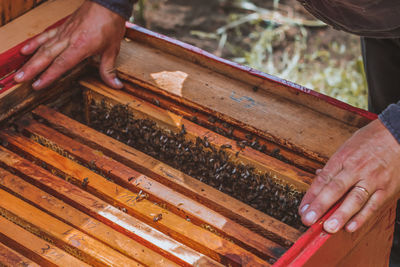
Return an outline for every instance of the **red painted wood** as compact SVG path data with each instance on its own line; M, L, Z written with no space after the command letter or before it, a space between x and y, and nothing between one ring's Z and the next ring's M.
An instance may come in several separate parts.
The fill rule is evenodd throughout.
M315 254L318 250L332 235L328 233L323 230L323 224L338 208L342 202L342 200L331 209L319 220L310 227L292 246L285 254L281 256L277 262L272 266L277 267L296 266L301 266L305 264L310 257ZM298 257L301 253L302 257Z
M24 63L26 63L30 56L26 56L20 53L20 51L24 45L34 38L39 35L30 38L5 52L0 54L0 79L5 76L8 75L8 76L0 81L0 94L3 93L12 87L17 84L14 80L15 73L11 73L22 67ZM57 27L63 24L69 16L52 25L45 30L46 31Z

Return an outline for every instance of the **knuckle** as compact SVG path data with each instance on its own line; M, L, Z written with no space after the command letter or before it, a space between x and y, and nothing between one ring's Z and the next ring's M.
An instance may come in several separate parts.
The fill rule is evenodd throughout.
M379 209L379 205L376 200L372 199L370 199L370 201L368 205L369 205L369 210L374 213L378 211Z
M367 195L363 192L359 190L353 190L351 194L353 201L357 204L355 205L361 206L365 203L367 199Z
M65 66L66 62L66 60L64 56L60 55L54 60L53 64L55 64L57 66L61 67Z
M327 184L330 182L331 178L331 176L327 173L322 170L318 175L317 174L316 180L318 183Z
M342 192L346 190L345 184L343 180L339 179L332 179L329 185L330 189L334 190L336 192Z
M40 56L45 58L48 59L52 58L53 56L51 51L52 50L46 47L42 47L42 48L40 52Z

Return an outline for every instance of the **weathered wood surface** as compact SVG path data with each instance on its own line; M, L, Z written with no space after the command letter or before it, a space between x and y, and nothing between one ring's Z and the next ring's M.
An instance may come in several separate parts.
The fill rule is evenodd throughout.
M202 254L185 246L166 235L158 231L139 220L122 211L74 185L58 177L29 161L0 146L0 163L32 184L34 184L41 189L94 218L137 241L168 258L184 266L194 266L204 264L207 266L221 266L217 262Z
M133 41L129 42L123 41L117 69L125 79L159 93L172 97L177 101L188 103L201 110L206 110L210 113L214 112L217 117L222 118L233 124L255 132L268 139L298 152L303 153L316 160L324 162L335 152L338 147L356 131L358 127L349 125L331 116L326 115L278 94L279 90L274 92L265 90L253 91L254 86L244 81L239 81L197 64L190 62L184 57L175 56L162 51L158 48L153 48L145 44Z
M140 173L108 157L96 150L90 148L44 125L32 120L26 120L20 123L22 129L32 138L61 154L71 156L80 163L95 169L101 173L105 174L116 183L129 190L136 193L141 191L149 200L157 203L161 206L165 205L167 209L199 226L207 227L240 245L250 251L262 257L267 258L271 257L275 259L279 258L285 250L283 247L257 234L199 203Z
M93 100L99 104L104 100L116 104L126 105L132 111L136 118L146 118L156 122L163 128L171 130L178 133L181 131L183 124L187 133L185 137L195 142L197 137L204 138L208 138L210 144L218 148L224 145L230 145L231 149L224 150L231 155L231 159L247 163L262 171L265 171L274 175L285 183L292 184L300 191L306 191L312 181L313 175L299 169L253 149L248 147L240 148L235 141L211 131L192 122L187 120L180 116L156 106L124 92L120 90L114 90L93 79L90 79L79 82L85 87L89 89L86 93L89 104Z
M65 88L69 88L69 90L73 90L77 88L76 84L76 80L78 76L83 74L85 65L86 64L82 63L73 70L66 76L62 78L53 86L45 90L41 90L37 91L32 89L31 85L29 83L19 84L14 86L5 92L0 95L0 124L13 116L14 116L12 119L16 119L14 115L19 114L23 111L29 108L33 108L50 99L60 96Z
M18 18L1 27L0 28L0 34L1 38L0 47L0 54L34 36L40 33L53 24L70 14L80 6L83 2L83 0L53 0L51 1L47 1ZM15 13L20 7L32 6L32 3L45 2L42 0L2 0L0 3L0 17L2 13L4 21L11 17L7 14Z
M2 0L0 3L0 26L3 25L16 18L33 8L40 3L46 1L44 0Z
M144 199L139 202L133 200L138 199L138 194L125 189L118 185L93 172L77 163L20 135L9 132L2 132L0 135L2 139L8 142L8 146L15 148L34 160L37 160L45 164L48 169L54 171L65 178L83 187L91 193L113 205L125 210L130 214L188 246L198 251L207 255L215 260L236 265L246 265L261 266L267 263L264 261L242 248L176 215L148 200ZM162 220L155 220L154 218L161 214Z
M49 240L58 247L62 247L69 253L90 265L107 266L113 265L116 266L143 266L133 260L128 258L100 242L94 239L82 232L60 221L40 210L3 190L0 189L0 195L1 199L0 210L1 215L11 221L20 225L21 227L29 229L37 235ZM2 228L1 234L6 235L10 233L6 228ZM20 235L16 231L15 236ZM57 261L65 257L59 257ZM71 257L68 261L72 261Z
M27 267L38 267L41 266L37 264L19 253L12 249L0 243L0 263L4 264L6 266Z
M109 227L97 220L79 211L53 196L43 191L29 183L5 170L0 168L0 187L16 195L20 198L29 202L44 210L49 214L71 225L77 229L99 240L123 254L147 266L179 266L146 247Z
M28 257L42 266L64 266L68 267L73 266L91 266L72 256L71 255L50 242L45 241L23 228L27 225L21 227L2 217L0 217L0 242L6 243L9 246L18 251L25 256ZM23 224L23 222L19 220L17 215L12 217L19 222L17 223ZM12 196L1 190L0 191L4 195L12 198ZM2 205L8 202L4 202ZM29 213L29 210L25 211ZM7 201L6 197L5 201ZM28 227L28 229L32 230Z
M33 114L54 128L68 136L102 152L104 154L122 163L127 165L181 193L192 198L210 208L258 233L262 234L271 240L275 240L283 244L288 241L293 244L299 237L302 234L297 230L221 192L159 161L112 138L100 133L61 114L45 106L40 106L33 111Z
M241 81L253 86L253 91L259 89L279 95L288 99L300 105L305 106L326 116L330 116L347 124L358 127L362 127L371 120L377 118L376 114L352 106L331 97L319 93L294 83L262 72L247 66L242 65L219 57L193 46L146 29L136 25L128 23L126 36L134 40L155 48L178 57L197 64L218 73L220 73L235 80Z
M219 121L215 122L210 122L210 116L215 115L200 111L188 106L181 102L179 103L170 98L160 94L156 94L156 93L131 83L124 83L124 90L134 95L151 103L158 102L159 106L192 121L195 119L196 123L200 123L200 125L205 125L210 128L219 127L227 132L231 131L225 126L224 122ZM294 165L311 173L315 173L316 170L322 168L323 164L298 153L296 153L281 145L272 142L255 134L254 132L248 131L242 128L236 127L231 135L241 140L248 140L248 136L252 136L254 140L258 140L260 145L265 145L267 150L263 153L273 153L273 151L279 150L279 154L289 161Z

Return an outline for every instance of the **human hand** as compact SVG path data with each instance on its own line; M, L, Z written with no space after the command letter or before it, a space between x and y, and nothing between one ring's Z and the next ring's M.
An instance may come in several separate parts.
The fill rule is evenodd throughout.
M38 90L48 86L63 74L85 59L93 55L99 54L101 56L100 71L100 75L105 83L114 88L123 88L122 84L115 74L114 66L115 60L119 52L121 39L123 38L125 31L125 20L119 15L96 3L86 0L83 5L72 14L62 26L43 33L26 44L21 50L22 54L27 55L35 53L31 59L17 72L14 78L16 82L22 82L32 80L40 73L40 76L32 85L34 89Z
M317 175L310 188L305 195L299 207L299 211L304 225L311 225L316 221L334 204L344 195L349 192L340 206L327 220L323 225L325 232L334 233L344 227L349 232L353 232L358 229L389 200L399 195L400 189L400 145L379 119L377 119L359 130L339 148L339 149L330 159L323 169L317 171Z

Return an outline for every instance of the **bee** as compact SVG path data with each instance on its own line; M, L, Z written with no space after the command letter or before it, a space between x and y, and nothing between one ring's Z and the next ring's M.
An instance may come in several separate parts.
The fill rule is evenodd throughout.
M198 120L197 116L192 116L191 118L191 122L192 121L196 123L198 122Z
M223 144L221 147L221 149L224 149L229 148L229 149L233 147L229 144Z
M181 126L181 132L179 132L183 135L185 135L187 133L186 130L185 126L183 123Z
M244 149L247 143L246 141L237 141L237 146L241 148L242 149Z
M278 148L274 148L271 153L272 155L276 155L276 156L280 154L280 149Z
M253 135L249 133L244 136L249 140L252 140L253 139Z
M267 148L265 144L263 144L260 148L259 146L259 151L262 152L266 152Z
M153 222L157 222L161 220L162 218L162 214L160 213L161 214L157 214L157 215L153 217Z
M159 107L160 105L160 103L158 99L154 98L153 99L153 103L157 106Z
M207 148L211 147L210 146L209 141L208 143L208 139L209 138L205 137L203 139L203 145Z
M209 116L208 119L209 122L211 123L215 123L216 121L216 120L213 116Z
M85 188L86 188L89 182L89 178L87 177L83 179L82 182L82 187Z

